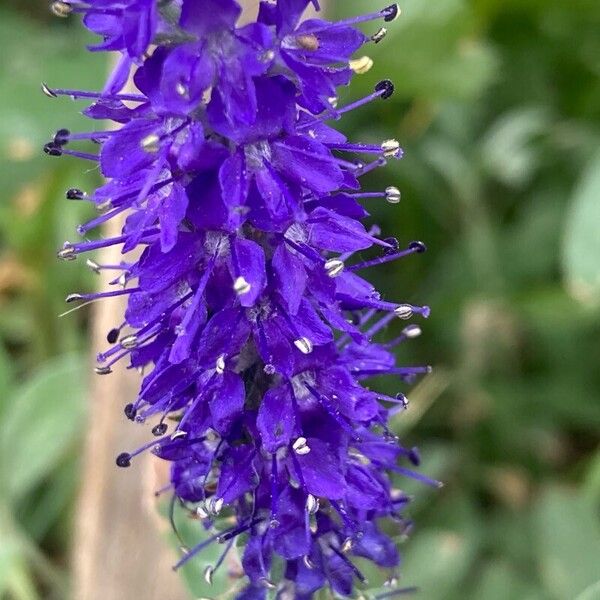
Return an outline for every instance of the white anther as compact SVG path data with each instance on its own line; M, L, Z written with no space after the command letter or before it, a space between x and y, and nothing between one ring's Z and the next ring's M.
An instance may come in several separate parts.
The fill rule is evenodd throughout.
M143 150L148 153L157 153L160 148L160 138L157 134L153 133L147 136L141 140L140 145Z
M103 214L107 212L113 208L112 200L108 199L100 203L96 204L95 208L98 213Z
M299 351L306 355L310 354L313 350L313 344L309 339L305 337L300 338L295 340L294 345Z
M59 0L52 3L50 7L51 12L56 16L63 18L68 17L72 12L72 7L67 3Z
M306 508L308 512L310 515L314 515L318 510L320 505L319 501L316 497L311 494L308 494L306 502Z
M234 287L233 285L234 290L238 296L248 293L251 289L251 285L243 276L239 276L234 282Z
M393 139L389 139L384 141L383 141L381 145L381 149L385 157L389 158L392 157L396 157L400 154L401 150L400 144L397 140Z
M218 515L221 511L223 507L224 503L223 499L213 496L209 498L204 502L204 512L209 516L214 516Z
M41 87L42 92L48 97L51 98L57 98L57 95L46 83L42 82Z
M77 257L75 248L68 242L65 242L62 249L57 253L57 257L61 260L67 261L71 261L76 260Z
M401 192L397 187L393 186L388 186L385 191L386 197L387 202L391 204L398 204L401 199Z
M204 579L208 585L212 585L213 581L213 577L214 569L215 568L210 565L209 565L205 568L204 573Z
M325 261L324 267L329 277L333 278L337 277L342 274L345 268L345 264L342 260L335 258Z
M101 375L107 375L111 373L112 373L112 369L108 366L99 366L94 368L94 370L96 374Z
M295 441L292 446L293 449L296 454L302 456L308 454L311 450L307 443L306 438L302 437L298 437Z
M220 375L224 373L226 364L225 363L225 356L226 355L222 354L217 359L215 367L216 372Z
M182 82L178 82L175 87L175 90L177 94L181 97L186 98L189 96L188 89Z
M385 27L381 27L371 38L371 39L374 43L378 43L382 41L385 37L387 34L387 30Z
M133 349L137 347L138 345L138 337L135 335L129 335L125 337L123 337L120 341L120 345L125 349Z
M422 334L422 330L420 326L416 325L410 325L403 330L403 333L406 338L413 339L418 337Z
M262 585L266 588L270 590L274 590L278 587L271 581L265 577L264 577L259 580Z
M86 266L92 271L97 274L101 273L100 272L100 266L94 261L90 259L86 259Z
M319 49L319 40L316 35L311 33L307 34L303 34L296 36L296 42L300 48L311 51L315 51Z
M394 313L401 319L405 320L409 319L413 316L414 312L413 307L407 304L402 304L395 308Z
M356 73L361 75L366 73L373 67L374 61L370 57L365 55L359 58L355 59L349 61L349 65L350 69Z

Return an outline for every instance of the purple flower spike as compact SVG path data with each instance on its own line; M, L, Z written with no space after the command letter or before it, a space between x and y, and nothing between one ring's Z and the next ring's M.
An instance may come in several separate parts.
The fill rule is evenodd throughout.
M386 532L405 533L411 525L401 514L409 499L391 484L391 474L439 485L410 467L419 463L417 450L402 447L388 428L388 418L408 408L405 395L385 396L362 384L375 375L388 375L409 383L430 370L427 366L396 366L394 347L421 334L417 323L399 327L394 322L429 316L429 308L384 298L359 274L365 269L426 251L423 242L400 243L362 225L368 204L376 199L398 204L401 192L393 185L382 191L360 191L360 177L403 153L393 138L374 145L351 142L328 123L365 104L390 98L394 88L388 79L376 84L372 94L347 106L337 106L337 88L371 67L372 60L352 57L365 43L379 43L386 33L383 26L369 37L356 26L371 21L390 22L399 14L396 4L346 21L301 20L309 0L261 1L257 22L239 26L240 7L235 0L63 0L52 4L55 14L84 13L84 24L103 38L92 50L118 50L123 55L103 92L42 88L48 96L92 100L84 112L92 120L111 119L121 127L74 134L62 128L44 148L50 156L73 155L97 163L107 182L92 193L69 189L67 199L91 201L100 215L78 228L82 236L114 217L126 216L121 236L66 242L57 255L65 260L116 244L126 253L139 247L138 259L110 265L87 260L92 271L114 271L113 290L95 294L72 294L67 301L126 295L128 302L123 322L108 333L109 348L98 356L98 374L108 374L121 359L145 373L138 397L124 408L128 419L152 423L153 440L141 448L119 455L117 465L126 467L146 450L172 463L170 492L202 519L210 536L180 559L177 567L196 557L209 543L226 543L226 553L240 534L247 536L242 562L249 582L239 598L266 598L268 589L309 600L323 586L348 597L364 579L353 559L366 557L393 575L399 563L398 550L380 524L387 518ZM71 147L88 139L100 145L95 155ZM385 344L376 337L387 326L399 329ZM132 73L136 92L121 92Z

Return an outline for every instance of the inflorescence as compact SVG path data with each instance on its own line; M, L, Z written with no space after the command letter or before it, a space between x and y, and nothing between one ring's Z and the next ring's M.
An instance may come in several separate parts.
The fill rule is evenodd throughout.
M338 595L351 596L365 578L355 564L356 557L367 558L390 572L391 584L400 558L391 537L407 533L411 523L402 513L410 498L391 485L390 474L414 478L435 486L439 484L412 470L420 462L417 450L403 447L388 428L388 418L408 407L405 395L386 396L360 384L375 375L392 375L408 382L431 369L426 366L396 366L394 347L421 334L420 326L410 323L391 342L376 342L378 334L393 321L429 316L429 307L387 301L359 274L363 269L426 251L422 241L402 247L395 238L382 239L377 227L367 230L361 222L369 214L362 204L378 199L397 205L402 195L396 187L361 193L359 178L403 154L399 142L391 138L376 144L351 143L328 123L368 103L389 99L395 88L390 80L379 81L371 94L348 105L338 106L337 89L371 68L372 59L354 54L367 43L380 43L399 11L396 4L363 16L335 22L301 18L310 0L261 1L257 21L238 25L241 9L235 0L57 0L50 7L60 18L81 12L85 26L103 38L91 50L119 51L121 57L102 92L43 88L45 95L92 101L84 112L91 120L116 122L120 128L77 133L61 128L43 150L51 156L69 155L97 163L107 182L90 194L78 189L67 190L68 200L92 202L99 216L77 228L83 241L65 243L57 255L66 261L112 245L122 246L124 259L115 265L86 260L92 272L115 272L110 291L69 295L68 303L126 295L127 307L123 322L107 333L110 348L98 356L97 374L106 375L121 359L144 374L138 398L124 408L129 420L152 423L154 439L141 448L117 456L117 464L124 468L146 451L172 463L169 490L175 501L200 520L209 537L196 547L187 549L176 568L191 560L210 543L223 543L222 558L205 573L209 581L239 536L244 535L242 563L248 582L237 598L293 597L306 600L326 584ZM125 217L121 236L91 239L87 235L110 219ZM77 143L91 140L99 146L98 154L76 149ZM369 37L356 26L370 21L380 27ZM392 587L378 597L392 597L405 591ZM373 248L374 258L362 260L357 253ZM136 92L123 91L132 74ZM391 524L384 533L380 527L383 518ZM126 260L137 247L139 259Z

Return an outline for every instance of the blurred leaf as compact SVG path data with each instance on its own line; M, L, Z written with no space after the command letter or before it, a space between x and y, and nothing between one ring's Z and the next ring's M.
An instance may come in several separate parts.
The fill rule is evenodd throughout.
M483 140L481 146L483 162L491 174L504 184L516 187L522 186L532 177L540 159L540 148L536 148L532 142L537 137L542 135L547 129L550 123L549 113L542 107L520 107L507 114L503 115L493 123Z
M544 597L536 591L532 584L522 580L522 579L516 571L504 563L490 563L483 572L480 579L470 597L483 600L504 600L508 599L523 600L532 600Z
M2 343L0 343L0 389L2 392L0 395L0 420L2 419L3 413L7 404L7 399L10 395L14 376L11 360Z
M564 245L563 265L568 286L573 295L580 300L588 302L597 302L600 297L600 236L598 232L600 221L600 152L591 161L583 173L572 198L565 234Z
M17 568L19 559L19 548L17 543L11 538L6 535L6 532L2 531L2 543L0 546L0 597L3 597L3 594L7 588L15 570Z
M76 129L84 124L86 120L77 113L84 105L80 103L75 104L68 99L51 100L41 92L40 85L43 80L53 87L84 89L98 89L105 72L106 57L86 52L83 47L89 38L79 26L62 23L52 27L35 23L2 6L0 12L0 33L4 49L0 57L0 111L3 117L0 121L0 184L5 195L12 195L19 183L34 179L43 170L51 170L56 164L42 153L42 147L54 131L62 127Z
M370 50L377 64L382 61L380 72L392 75L397 84L397 93L405 98L424 97L429 101L452 98L471 99L481 92L494 78L497 61L492 48L477 38L473 13L465 0L438 0L435 4L435 9L420 0L404 0L401 5L402 13L399 19L390 26L386 40L375 49ZM345 14L359 14L365 10L364 0L347 0L343 5ZM357 85L361 85L364 80L359 80Z
M577 596L575 600L600 600L600 580L586 588L582 593Z
M49 481L27 502L23 502L19 508L18 515L24 527L32 538L36 540L42 540L54 525L59 522L64 510L73 501L79 479L78 463L75 457L68 456L67 460L54 471Z
M540 500L536 511L537 531L537 552L541 577L549 594L556 599L572 598L596 581L598 577L598 557L600 557L600 528L597 511L594 504L586 502L572 492L557 488L548 488Z
M476 554L476 547L471 540L453 531L428 530L416 535L411 540L405 551L405 558L402 570L402 580L407 585L414 585L418 587L421 597L431 600L447 600L454 597L460 582L467 573Z
M36 600L40 597L37 591L35 582L26 565L25 561L19 559L12 571L11 576L8 582L8 586L11 600Z
M0 423L0 464L3 480L3 491L15 501L33 487L53 469L79 437L86 407L84 374L86 370L84 356L64 356L48 362L15 392L11 398L4 418Z

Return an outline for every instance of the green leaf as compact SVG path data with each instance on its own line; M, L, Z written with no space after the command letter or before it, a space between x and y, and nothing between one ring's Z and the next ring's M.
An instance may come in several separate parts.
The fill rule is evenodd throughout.
M584 302L597 304L600 299L600 236L598 232L600 221L600 152L592 160L582 175L571 202L564 240L563 255L563 265L567 285L574 297Z
M570 491L557 488L549 488L541 498L537 510L536 518L537 530L537 554L541 578L551 596L558 599L573 598L594 583L598 577L598 557L600 557L600 526L594 504L585 501Z
M82 356L67 355L48 362L12 395L4 417L0 424L0 469L4 490L12 500L16 501L37 484L60 462L79 437L85 414L85 382L86 362Z

